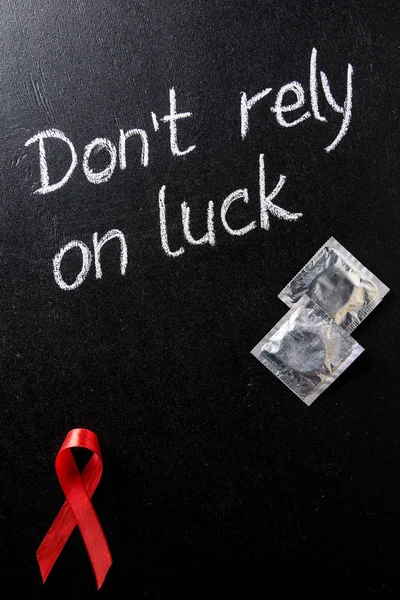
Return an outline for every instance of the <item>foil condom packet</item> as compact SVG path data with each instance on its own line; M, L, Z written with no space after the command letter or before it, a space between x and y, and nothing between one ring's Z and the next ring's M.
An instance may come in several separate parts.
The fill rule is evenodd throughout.
M292 306L305 293L311 298L333 318L335 322L350 334L380 302L390 289L367 269L332 236L289 283L278 296L288 307Z
M253 349L251 353L308 406L312 404L316 398L336 380L339 376L361 353L364 349L317 304L305 294Z

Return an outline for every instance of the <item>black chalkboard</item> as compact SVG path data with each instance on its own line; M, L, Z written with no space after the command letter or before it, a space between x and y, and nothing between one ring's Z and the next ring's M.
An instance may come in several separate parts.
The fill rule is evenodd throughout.
M400 530L399 461L399 225L398 3L394 1L245 0L205 1L10 0L1 4L0 70L1 76L0 268L1 286L0 355L1 597L12 598L19 592L45 598L97 598L94 578L80 534L75 530L43 586L34 554L64 501L53 463L68 430L82 426L98 433L105 471L93 500L113 556L113 564L99 595L109 598L247 598L305 592L311 596L347 590L362 598L399 593L397 540ZM392 290L353 335L366 352L309 408L249 354L252 348L287 311L277 294L330 236L336 238ZM275 214L260 201L260 184L265 184L265 197L287 213ZM40 169L40 142L47 153Z

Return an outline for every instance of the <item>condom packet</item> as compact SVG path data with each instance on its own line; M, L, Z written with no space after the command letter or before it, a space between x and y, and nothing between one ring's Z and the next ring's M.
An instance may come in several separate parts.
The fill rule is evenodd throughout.
M307 294L313 300L333 318L335 322L350 334L380 302L390 289L367 269L332 236L289 283L278 296L288 307L292 306L303 294Z
M361 353L364 349L344 330L317 304L305 294L253 349L251 353L308 406L326 389L336 380L339 376Z

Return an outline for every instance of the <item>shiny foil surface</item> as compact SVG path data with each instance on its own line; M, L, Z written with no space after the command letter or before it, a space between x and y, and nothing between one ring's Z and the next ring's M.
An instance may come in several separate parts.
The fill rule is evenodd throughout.
M253 355L272 372L300 398L309 405L348 367L364 349L310 298L303 296L259 343L252 351Z
M306 294L328 313L336 323L349 332L353 331L357 326L382 299L389 290L378 278L369 271L342 246L332 237L291 281L278 296L287 306L291 306Z

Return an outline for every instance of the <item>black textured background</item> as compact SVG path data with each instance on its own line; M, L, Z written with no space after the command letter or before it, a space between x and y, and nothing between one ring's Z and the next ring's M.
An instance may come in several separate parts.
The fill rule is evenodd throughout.
M310 596L351 590L359 599L398 593L400 413L398 367L399 349L399 174L398 103L399 76L398 1L237 0L209 1L3 0L0 5L0 267L1 289L0 354L0 596L9 599L18 591L56 599L72 593L78 598L231 598L235 592L246 598L306 591ZM354 335L367 350L309 409L248 353L286 311L276 294L329 236L333 235L391 288L391 293ZM54 470L54 457L69 428L91 427L99 436L104 462L104 475L93 500L115 560L99 596L80 535L75 531L43 587L34 553L64 500ZM80 166L62 190L45 196L31 194L38 186L37 147L24 148L26 139L50 126L63 130L73 142L81 159L84 146L96 136L118 140L118 128L144 127L150 134L150 165L141 168L131 145L126 172L116 171L110 182L97 186L87 183ZM172 244L180 244L179 205L185 199L193 209L193 233L204 234L206 204L213 198L218 210L225 196L240 187L249 187L250 204L235 209L241 223L258 215L258 153L265 153L269 190L282 172L288 179L275 203L304 215L299 223L271 220L270 232L257 229L240 239L229 236L217 220L217 246L190 247L180 258L168 259L160 245L157 194L166 183ZM282 129L269 109L280 86L296 79L304 85L309 108L309 58L313 47L339 101L344 97L347 62L354 66L353 116L347 136L330 155L322 149L335 138L342 118L322 105L328 124L309 119L294 129ZM125 278L118 275L115 245L104 249L103 280L94 280L93 269L84 284L73 292L60 291L52 277L51 259L62 245L75 238L89 244L94 230L100 234L117 227L126 234L130 260ZM171 156L167 131L152 133L150 110L161 116L168 112L168 88L177 89L178 110L191 110L194 116L178 129L182 147L196 142L196 150L182 159ZM268 85L274 92L250 116L250 134L240 141L239 92L256 93ZM64 157L53 154L53 168L62 170Z

